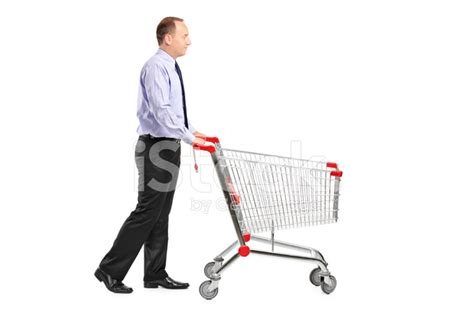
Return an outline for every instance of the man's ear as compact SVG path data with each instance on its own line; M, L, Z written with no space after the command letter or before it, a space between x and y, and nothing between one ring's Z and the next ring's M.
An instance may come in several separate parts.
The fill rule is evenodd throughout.
M173 39L171 34L165 34L164 39L165 44L170 45L171 45L172 41L172 39Z

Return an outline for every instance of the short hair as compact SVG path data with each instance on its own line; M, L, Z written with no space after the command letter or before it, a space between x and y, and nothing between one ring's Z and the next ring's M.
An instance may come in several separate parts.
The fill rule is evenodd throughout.
M174 33L176 29L175 21L183 22L184 20L180 18L174 17L165 17L158 25L156 31L156 35L158 42L160 46L163 42L164 38L166 34L174 34Z

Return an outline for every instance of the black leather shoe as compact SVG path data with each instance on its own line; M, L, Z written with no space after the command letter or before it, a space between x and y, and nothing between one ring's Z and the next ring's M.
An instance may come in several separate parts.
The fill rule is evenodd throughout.
M114 279L109 275L99 268L94 272L96 277L100 282L104 282L105 285L108 290L115 293L128 294L133 292L133 289L125 285L120 281Z
M152 281L144 282L144 287L147 288L157 288L160 286L169 289L185 289L189 287L189 283L183 283L176 281L169 277L165 277L167 278Z

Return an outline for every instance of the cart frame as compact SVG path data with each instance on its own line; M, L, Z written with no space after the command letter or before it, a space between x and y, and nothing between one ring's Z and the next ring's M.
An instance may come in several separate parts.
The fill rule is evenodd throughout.
M271 226L271 238L267 238L248 233L248 230L243 223L242 214L240 211L240 196L236 191L232 182L228 164L225 163L226 159L225 154L227 150L222 148L218 137L207 137L204 139L214 145L197 145L193 146L194 149L203 150L210 153L228 208L237 237L237 240L216 256L213 261L205 265L204 272L209 279L200 285L199 291L202 297L209 300L214 298L218 293L218 287L224 270L232 264L239 257L247 257L250 253L262 255L274 256L311 261L317 265L310 273L310 282L316 286L321 286L322 291L327 294L332 293L336 287L337 283L336 278L332 275L327 267L328 263L320 252L313 248L302 246L280 241L274 240L275 227ZM332 191L330 191L331 201L331 220L336 222L338 218L338 212L340 179L343 173L338 168L337 163L325 163L323 166L330 170L325 170L331 178L331 185ZM246 244L251 240L260 243L271 245L271 251L252 249ZM275 251L275 245L292 251L296 254ZM238 251L226 259L226 258L238 245ZM292 159L288 157L281 157L279 158ZM315 221L314 225L319 224ZM197 164L195 167L197 172Z

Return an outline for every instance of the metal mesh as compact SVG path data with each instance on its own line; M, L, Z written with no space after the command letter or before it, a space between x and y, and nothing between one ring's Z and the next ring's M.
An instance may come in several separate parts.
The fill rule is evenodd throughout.
M337 221L337 210L334 206L335 195L335 186L336 178L330 175L331 169L326 168L326 163L322 162L306 160L227 149L222 149L222 154L218 158L220 168L226 168L231 178L226 181L228 190L232 197L232 206L236 212L242 232L254 233L289 228L331 223Z

